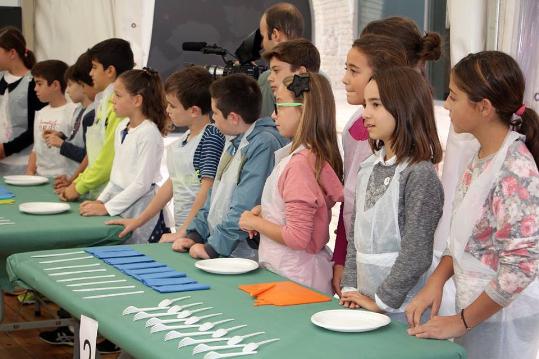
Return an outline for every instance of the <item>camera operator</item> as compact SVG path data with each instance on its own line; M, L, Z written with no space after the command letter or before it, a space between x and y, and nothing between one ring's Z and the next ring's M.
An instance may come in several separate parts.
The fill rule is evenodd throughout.
M265 52L272 50L275 45L282 42L302 37L304 30L304 18L300 11L293 5L289 3L277 3L266 10L261 17L259 27L262 38L262 47ZM258 81L262 94L262 107L260 117L271 116L274 109L274 100L271 88L267 80L271 70L267 70L259 76Z

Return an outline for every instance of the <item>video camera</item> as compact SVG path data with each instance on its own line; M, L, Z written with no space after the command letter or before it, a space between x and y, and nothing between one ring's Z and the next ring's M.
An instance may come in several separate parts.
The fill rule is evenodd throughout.
M210 73L215 78L217 78L236 73L244 73L256 79L268 68L265 66L257 65L252 63L260 58L260 52L262 48L262 37L258 28L248 36L240 45L233 54L229 51L215 44L209 45L205 42L184 42L181 48L185 51L194 51L206 54L220 55L225 63L225 66L213 65L203 65ZM227 59L227 55L233 59Z

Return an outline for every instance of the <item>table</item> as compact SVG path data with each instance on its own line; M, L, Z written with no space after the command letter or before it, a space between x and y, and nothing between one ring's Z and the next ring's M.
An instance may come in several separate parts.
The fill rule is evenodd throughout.
M172 251L169 244L157 244L135 245L130 247L178 270L186 272L193 279L211 286L210 290L186 293L160 294L118 271L113 267L102 263L109 273L128 280L124 283L135 285L130 291L144 290L144 294L96 299L82 299L82 297L99 293L74 293L62 283L57 283L43 270L45 265L37 263L40 259L30 257L37 254L69 252L65 250L14 254L8 258L8 270L11 280L19 281L45 295L68 311L77 319L82 314L98 320L100 333L137 358L191 358L192 347L177 349L179 339L163 342L165 332L150 334L149 328L145 328L145 320L133 321L133 315L122 316L123 309L130 304L139 307L154 306L164 298L175 298L185 295L191 295L190 302L199 301L215 308L212 312L223 312L222 319L231 318L237 319L230 326L245 324L249 326L231 333L240 335L264 330L266 334L256 337L256 341L278 337L282 340L261 347L256 358L376 358L453 359L466 357L464 349L458 345L448 341L418 339L407 335L405 324L395 322L375 331L363 333L338 333L325 330L310 323L311 315L321 310L342 308L335 299L331 302L285 307L264 306L255 308L251 296L239 289L238 285L283 280L277 275L262 268L250 273L231 276L215 275L201 271L194 267L194 260L187 254L180 254ZM86 259L86 263L101 262L96 258Z
M5 268L6 258L11 254L30 251L50 249L112 245L122 243L125 239L118 239L117 235L123 227L105 225L104 222L112 217L82 217L79 213L79 203L70 203L71 209L65 213L53 215L33 215L21 213L18 209L18 205L25 202L49 201L58 202L59 200L54 191L51 183L37 186L14 186L6 184L0 179L0 184L15 194L16 204L0 205L0 217L8 218L16 223L13 225L0 225L0 289L10 289L9 282Z

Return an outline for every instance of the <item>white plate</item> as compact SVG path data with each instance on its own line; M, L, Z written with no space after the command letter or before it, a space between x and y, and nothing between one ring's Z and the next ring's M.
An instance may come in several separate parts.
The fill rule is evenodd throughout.
M43 184L49 182L49 178L41 176L19 175L10 175L8 176L4 176L5 183L13 185L24 186L30 186Z
M318 312L311 316L311 322L316 325L329 330L343 332L362 332L374 330L389 324L391 320L388 316L378 313L361 310L340 309L338 310L329 310Z
M31 214L55 214L64 212L70 210L70 205L66 203L50 202L27 202L19 205L19 211Z
M258 263L254 261L249 259L239 258L217 258L213 259L201 260L195 263L195 266L200 269L207 272L217 274L240 274L252 271L259 267Z

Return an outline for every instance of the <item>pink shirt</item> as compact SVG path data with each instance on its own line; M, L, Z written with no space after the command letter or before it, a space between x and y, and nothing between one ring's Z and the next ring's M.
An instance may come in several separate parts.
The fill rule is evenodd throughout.
M319 181L315 178L315 156L311 151L306 149L294 155L285 168L278 181L278 189L284 201L286 222L282 229L283 240L287 246L294 249L303 250L309 253L316 253L323 249L329 238L329 224L331 220L331 209L336 203L343 201L343 185L331 166L326 162L321 171Z

